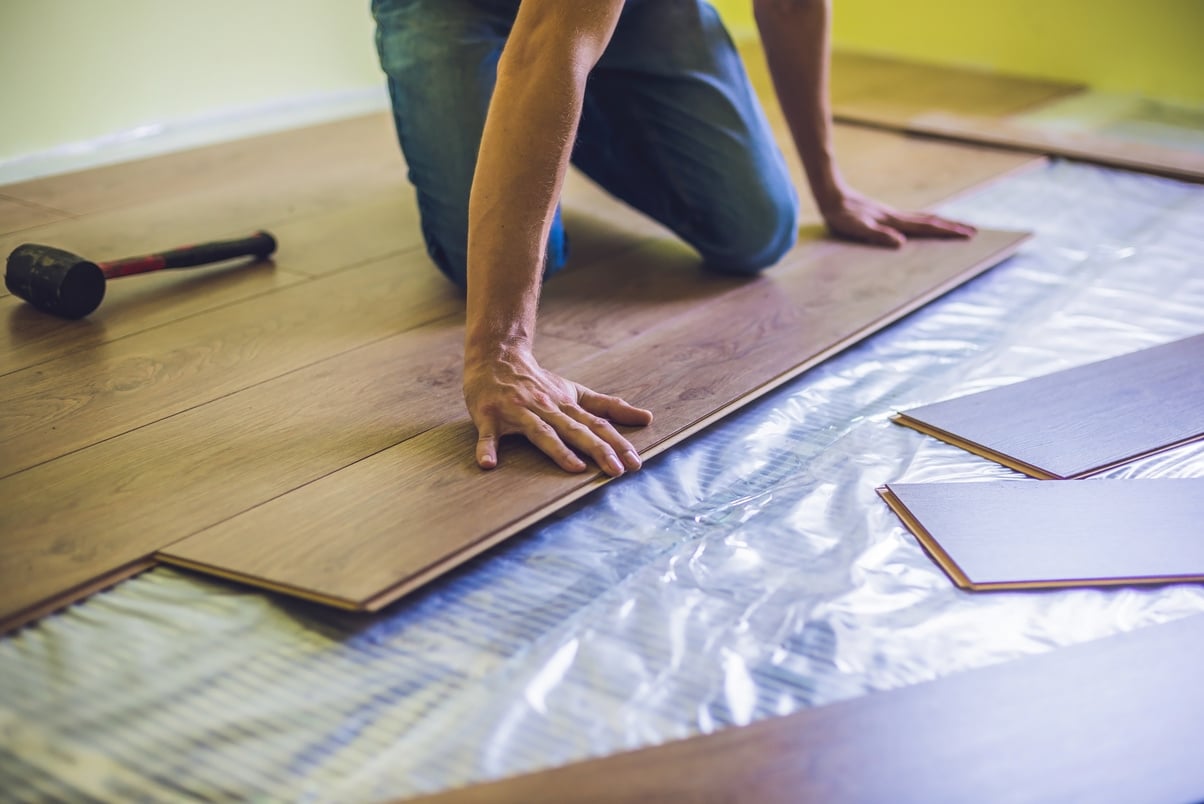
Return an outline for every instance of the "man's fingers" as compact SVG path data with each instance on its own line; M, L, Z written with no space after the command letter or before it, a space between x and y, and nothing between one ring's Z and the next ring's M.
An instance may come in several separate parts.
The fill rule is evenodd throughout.
M577 473L584 471L587 467L578 455L564 443L560 434L551 424L530 411L524 411L518 421L519 431L534 445L566 471Z
M906 239L902 233L888 225L872 221L864 222L865 230L865 239L871 243L897 249L902 246Z
M900 231L909 236L944 238L962 238L971 237L976 233L976 229L972 226L941 218L934 215L910 215L896 214L891 217L891 223Z
M652 422L653 416L651 411L633 406L618 397L597 393L582 386L578 386L579 403L584 410L597 416L601 416L619 424L631 426L646 426Z
M620 434L608 420L577 406L566 406L563 410L566 415L587 432L589 436L574 430L580 440L573 439L573 445L588 453L611 475L621 474L624 469L633 471L639 469L642 463L635 449L627 439ZM616 458L620 465L616 466L612 463ZM605 444L596 444L597 439Z
M478 428L478 439L475 452L478 465L483 469L491 469L497 466L497 446L498 438L491 426Z

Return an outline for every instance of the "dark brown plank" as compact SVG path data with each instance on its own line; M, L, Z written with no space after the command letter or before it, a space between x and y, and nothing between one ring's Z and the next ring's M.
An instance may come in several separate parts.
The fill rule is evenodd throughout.
M462 413L456 422L441 426L179 542L159 553L161 559L349 608L377 608L518 531L523 526L599 486L600 477L565 475L521 443L505 452L499 469L483 474L472 461L473 430ZM1005 257L1025 238L1014 233L984 232L971 241L915 242L897 252L816 240L801 246L778 268L572 367L574 378L653 408L657 419L650 427L631 431L632 442L647 456L658 451ZM555 304L545 313L555 319Z
M1183 802L1204 800L1204 763L1199 762L1198 719L1204 708L1204 686L1198 683L1199 650L1204 641L1204 616L1197 616L889 692L885 692L707 735L418 799L426 804L638 802L744 802L767 804L807 802L941 802L1002 801Z
M1024 481L913 484L891 483L878 491L958 587L974 590L989 590L1157 584L1204 581L1204 539L1200 539L1200 524L1204 519L1204 478L1196 479L1095 480L1050 482Z
M915 408L898 415L896 421L1038 478L1082 478L1141 457L1204 438L1204 334L975 394Z

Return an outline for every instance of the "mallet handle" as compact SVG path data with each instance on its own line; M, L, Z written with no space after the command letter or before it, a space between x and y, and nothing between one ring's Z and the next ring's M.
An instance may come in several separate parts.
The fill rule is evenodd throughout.
M275 238L267 231L260 231L248 237L235 240L219 241L183 247L164 252L97 264L106 278L110 279L164 269L181 268L213 263L246 256L264 259L275 251L277 244Z

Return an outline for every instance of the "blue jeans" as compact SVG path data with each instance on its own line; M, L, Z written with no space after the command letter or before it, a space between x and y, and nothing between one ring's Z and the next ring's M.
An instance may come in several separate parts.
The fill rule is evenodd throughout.
M572 163L606 191L665 225L699 252L706 265L721 271L752 274L774 263L796 242L798 199L785 164L731 41L715 11L702 0L628 0L608 47L589 77ZM520 0L372 0L380 62L387 76L397 133L417 195L423 234L432 260L455 284L466 283L468 200L485 117L495 83L497 62L516 15ZM559 209L549 237L545 276L562 268L569 254Z

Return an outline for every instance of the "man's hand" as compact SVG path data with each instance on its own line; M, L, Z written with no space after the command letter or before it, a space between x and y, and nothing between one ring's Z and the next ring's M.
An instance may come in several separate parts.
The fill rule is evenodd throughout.
M464 378L465 401L478 433L476 460L481 468L490 469L497 466L497 443L503 435L521 434L568 472L583 472L588 467L573 448L588 456L609 475L618 476L629 470L640 469L641 461L633 446L615 428L612 423L642 427L652 421L652 412L632 406L620 398L597 393L542 368L528 349L514 349L492 359L466 363Z
M837 204L822 210L826 223L833 234L844 238L898 249L909 237L934 238L969 238L977 232L973 226L949 220L927 213L904 213L856 193L845 191Z

